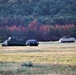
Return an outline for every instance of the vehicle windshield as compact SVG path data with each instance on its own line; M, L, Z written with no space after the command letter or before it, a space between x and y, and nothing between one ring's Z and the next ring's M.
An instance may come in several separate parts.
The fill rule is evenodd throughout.
M63 36L63 38L71 38L68 36Z
M36 40L27 40L30 42L39 42Z

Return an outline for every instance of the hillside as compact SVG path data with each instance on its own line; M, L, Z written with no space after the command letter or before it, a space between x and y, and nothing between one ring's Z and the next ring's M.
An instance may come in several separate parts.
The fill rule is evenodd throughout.
M75 37L76 39L76 0L0 0L0 39L3 38L8 38L9 36L13 36L26 39L34 38L43 41L41 40L45 41L48 40L46 41L53 40L57 40L63 36L65 35Z
M10 25L15 25L13 24L17 25L21 25L25 26L29 23L35 19L37 19L40 24L49 24L47 25L53 24L51 25L59 24L63 25L64 24L72 24L72 23L76 24L76 0L0 0L0 25L7 25L5 24Z

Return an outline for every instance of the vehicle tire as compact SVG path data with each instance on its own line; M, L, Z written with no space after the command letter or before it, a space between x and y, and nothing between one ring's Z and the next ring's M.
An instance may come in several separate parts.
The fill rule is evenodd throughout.
M8 46L6 45L1 45L4 46Z

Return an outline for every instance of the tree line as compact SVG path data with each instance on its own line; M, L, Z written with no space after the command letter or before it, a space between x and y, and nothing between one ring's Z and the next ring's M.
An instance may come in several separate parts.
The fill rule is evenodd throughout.
M6 27L1 26L0 29L0 36L4 38L7 38L11 36L12 37L16 37L20 39L26 39L24 40L31 39L36 39L40 41L56 41L60 39L61 37L66 35L67 36L75 37L76 39L76 26L74 24L64 25L60 26L62 25L54 25L56 26L50 25L39 25L37 21L35 20L33 21L32 22L27 25L29 26L25 26L27 27L12 25L14 26L4 26Z

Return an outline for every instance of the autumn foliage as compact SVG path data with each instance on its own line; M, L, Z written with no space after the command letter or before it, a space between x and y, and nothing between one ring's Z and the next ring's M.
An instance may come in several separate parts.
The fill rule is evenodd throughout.
M66 35L76 37L76 26L73 24L66 25L68 24L64 25L41 25L35 20L33 21L26 26L26 27L14 25L10 26L1 26L0 29L0 36L4 38L11 36L14 36L19 38L30 39L30 38L37 39L42 41L46 41L57 40L63 36Z

